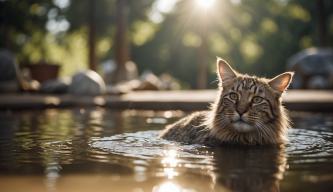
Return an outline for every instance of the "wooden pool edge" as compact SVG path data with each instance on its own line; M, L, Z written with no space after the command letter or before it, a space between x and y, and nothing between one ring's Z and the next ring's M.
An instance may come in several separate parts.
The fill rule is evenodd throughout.
M144 91L132 92L127 94L121 95L86 96L74 95L58 95L26 94L0 94L0 110L40 109L51 108L86 107L104 107L112 109L133 109L156 110L182 110L186 111L203 110L208 109L210 103L214 101L216 94L216 90L184 90L180 91ZM295 111L308 111L329 112L333 112L333 91L300 90L289 90L283 97L284 102L283 102L287 109Z

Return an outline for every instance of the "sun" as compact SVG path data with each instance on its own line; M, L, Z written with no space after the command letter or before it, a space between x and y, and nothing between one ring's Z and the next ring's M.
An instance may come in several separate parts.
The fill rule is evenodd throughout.
M212 7L213 7L213 6L215 2L215 0L196 0L197 5L203 8L208 9Z

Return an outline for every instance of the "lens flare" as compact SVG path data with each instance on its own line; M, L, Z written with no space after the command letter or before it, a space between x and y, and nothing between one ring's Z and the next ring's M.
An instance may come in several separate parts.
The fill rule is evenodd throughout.
M216 0L196 0L197 5L206 9L208 9L212 7L214 5L215 1Z
M155 192L179 192L184 191L181 188L181 187L174 183L170 182L166 182L162 184L154 187L152 191Z

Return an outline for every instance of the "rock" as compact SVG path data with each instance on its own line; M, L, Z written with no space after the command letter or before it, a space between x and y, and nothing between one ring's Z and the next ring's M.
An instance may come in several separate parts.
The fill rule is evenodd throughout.
M128 61L125 63L126 73L126 80L132 80L138 78L139 74L137 66L137 64L132 61Z
M0 53L0 92L17 92L20 88L19 83L17 79L16 73L17 65L14 57L9 51L5 50L1 50Z
M138 72L137 65L132 61L127 61L124 65L124 66L121 70L117 70L117 64L112 60L108 60L102 63L103 74L103 77L107 84L112 84L121 83L129 81L136 79L138 79Z
M68 89L69 94L82 95L97 95L104 94L106 90L104 81L103 80L100 75L95 72L91 70L87 70L89 71L80 72L76 74L72 77L72 81Z
M292 88L311 89L326 89L333 88L333 50L329 48L311 48L300 52L290 58L288 62L288 69L295 72L294 80L291 85Z
M142 82L140 80L136 79L134 80L129 81L125 82L122 82L115 85L107 85L107 94L116 95L120 94L124 94L132 91L141 85Z
M155 74L150 71L144 71L142 75L140 77L140 81L141 81L140 85L134 88L133 90L160 90L161 88L161 84L162 84L160 80Z
M1 72L0 78L0 82L7 81L16 80L16 64L14 56L8 51L4 50L1 50L0 53L0 74Z
M326 78L322 77L324 76L315 75L317 76L312 76L308 81L306 87L310 89L324 89L329 87L329 83Z
M124 82L119 83L115 85L108 85L107 88L107 93L110 94L122 94L127 93L133 91L143 91L150 90L148 91L167 90L178 90L182 87L180 85L175 78L168 74L163 74L159 77L150 71L144 71L144 72L140 77L139 79L136 79Z
M0 92L7 93L12 92L25 91L34 92L39 90L40 86L39 82L35 81L25 77L24 74L24 70L22 74L22 71L18 66L15 60L15 57L10 52L5 50L1 50L0 53Z
M70 85L70 80L66 79L56 79L54 80L49 80L41 84L40 90L39 91L43 93L59 94L63 94L68 92L68 89Z
M174 77L169 74L165 73L164 73L160 75L159 78L161 81L161 89L164 90L179 90L181 89L181 85L180 84Z

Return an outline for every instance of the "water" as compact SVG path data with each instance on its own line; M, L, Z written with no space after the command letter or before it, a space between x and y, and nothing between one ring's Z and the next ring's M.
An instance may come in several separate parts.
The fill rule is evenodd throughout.
M230 146L211 148L198 145L183 145L157 138L158 130L162 129L166 124L182 117L184 113L177 111L115 111L96 108L87 109L46 110L38 111L0 111L0 188L2 192L53 191L131 191L135 192L150 191L183 191L187 192L198 191L333 191L333 114L317 113L292 113L294 128L289 131L289 143L280 149L269 147L242 147Z

